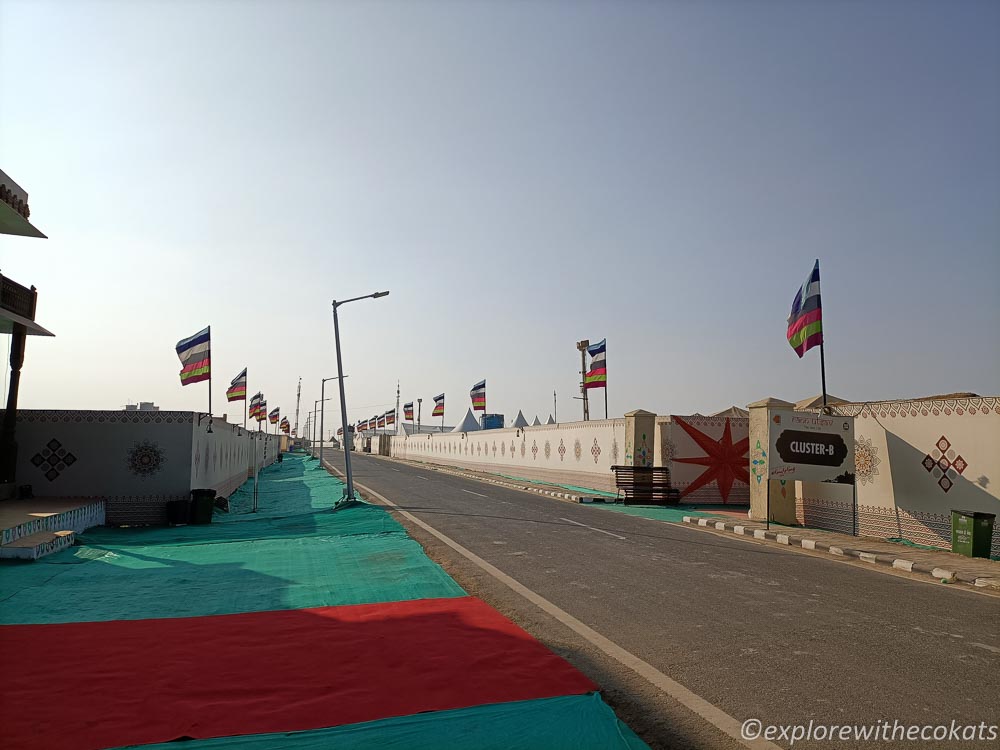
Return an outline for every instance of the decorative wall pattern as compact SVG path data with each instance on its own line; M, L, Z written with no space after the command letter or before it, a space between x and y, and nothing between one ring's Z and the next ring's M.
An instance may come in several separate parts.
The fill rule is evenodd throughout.
M392 436L392 455L415 460L469 467L483 472L514 473L518 476L602 490L612 489L615 481L610 469L615 448L624 437L624 419L618 419L495 430L482 433L442 433ZM477 444L483 449L477 452Z
M133 448L129 451L126 464L130 472L137 476L144 477L151 477L161 470L167 460L156 442L150 441L142 441L134 444Z
M207 420L198 425L198 414L189 412L138 412L18 410L17 439L26 449L19 452L17 468L19 483L32 484L35 496L95 498L106 500L106 522L113 524L165 523L165 505L168 500L187 498L192 488L211 488L224 495L246 480L251 462L251 446L267 443L267 464L276 460L278 436L253 438L239 426L215 419L212 433L207 433Z
M857 528L860 535L902 539L950 549L950 516L952 508L1000 514L1000 397L971 397L967 398L837 404L834 412L856 417ZM841 497L844 488L812 483L796 483L796 514L802 524L850 532L855 520L850 496ZM994 529L993 555L1000 555L1000 533Z
M65 448L59 440L53 438L47 442L45 446L30 459L32 465L44 473L44 478L51 482L58 478L60 474L77 461L76 456Z

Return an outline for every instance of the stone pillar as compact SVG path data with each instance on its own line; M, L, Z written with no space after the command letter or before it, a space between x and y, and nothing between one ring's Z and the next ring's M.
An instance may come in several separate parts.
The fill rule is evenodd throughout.
M655 441L655 426L656 414L640 409L625 413L625 451L623 464L629 466L644 466L652 467L654 463Z
M768 457L769 449L768 433L772 411L776 409L794 409L794 404L776 398L770 397L747 405L750 412L749 437L750 507L749 519L764 522L767 514L767 495L769 467ZM795 523L795 495L793 487L782 495L779 481L774 481L771 486L771 520L781 523ZM789 521L788 510L789 497L790 498L791 516Z

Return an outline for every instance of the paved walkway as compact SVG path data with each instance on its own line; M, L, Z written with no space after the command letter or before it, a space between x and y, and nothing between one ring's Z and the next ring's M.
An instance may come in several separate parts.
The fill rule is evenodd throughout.
M836 556L851 557L878 565L884 565L909 572L925 574L941 581L966 583L981 587L1000 588L1000 562L981 558L970 558L945 550L931 550L911 547L881 539L852 536L825 530L774 525L767 529L764 523L686 516L685 523L740 535L751 536L779 544L826 552Z

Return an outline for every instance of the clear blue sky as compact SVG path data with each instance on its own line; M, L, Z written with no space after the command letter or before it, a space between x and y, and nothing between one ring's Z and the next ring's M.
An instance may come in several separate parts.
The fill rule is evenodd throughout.
M279 2L59 2L0 0L0 165L30 192L34 221L51 239L0 238L0 270L41 290L38 317L58 338L29 340L20 404L28 408L117 408L129 400L154 400L164 408L205 409L206 386L179 387L175 341L213 325L216 413L230 377L249 365L251 392L263 388L270 405L293 411L296 378L304 376L303 405L319 397L319 378L336 374L329 300L390 288L389 298L343 307L343 337L352 421L389 407L402 380L403 401L447 392L449 423L464 415L471 384L487 377L490 411L546 417L557 389L560 421L579 417L577 339L607 337L611 413L642 407L660 413L707 412L773 395L793 399L819 392L818 351L798 360L783 337L790 301L817 256L822 263L829 390L852 399L907 397L962 390L1000 394L1000 4L993 2Z

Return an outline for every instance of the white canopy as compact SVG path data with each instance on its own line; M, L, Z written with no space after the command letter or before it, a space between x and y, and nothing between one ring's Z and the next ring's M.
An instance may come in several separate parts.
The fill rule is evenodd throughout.
M470 407L464 419L451 431L455 433L477 431L482 430Z
M531 426L539 426L542 424L539 419L537 414L532 423Z
M551 425L556 423L552 415L550 414L546 424Z
M522 411L519 409L518 415L510 426L516 428L521 428L529 425L524 416Z

